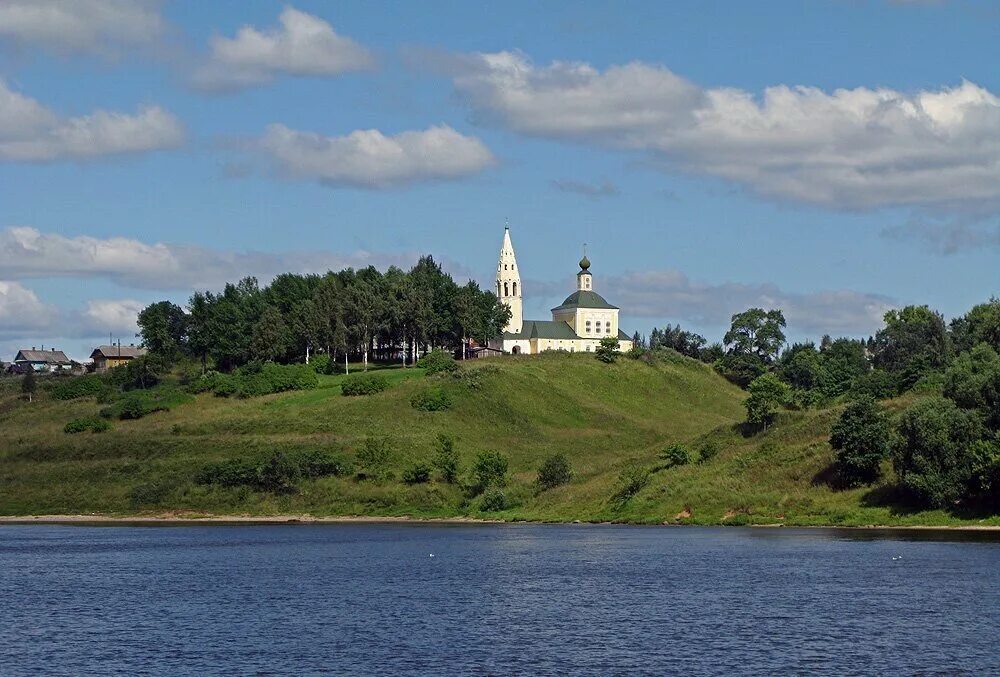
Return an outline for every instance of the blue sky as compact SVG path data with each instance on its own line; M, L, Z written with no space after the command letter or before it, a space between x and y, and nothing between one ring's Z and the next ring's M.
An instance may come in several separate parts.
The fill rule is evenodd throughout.
M583 241L589 243L596 288L623 309L623 326L630 330L677 322L718 340L730 315L754 304L785 308L791 338L872 334L887 307L926 302L951 318L1000 290L1000 72L996 68L1000 10L991 2L923 2L613 3L141 2L133 0L82 0L78 3L5 0L0 12L0 359L24 345L58 345L79 358L110 332L129 340L135 308L163 297L183 302L192 292L239 276L352 265L404 263L431 252L458 275L490 283L505 220L509 218L524 280L526 315L543 318L571 289Z

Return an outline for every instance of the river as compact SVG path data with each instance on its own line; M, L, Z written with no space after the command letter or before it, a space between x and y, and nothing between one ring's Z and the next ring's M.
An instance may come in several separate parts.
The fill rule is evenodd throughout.
M158 526L0 526L0 673L5 675L68 674L681 674L991 674L1000 674L1000 537L996 533L542 525L326 524L322 525Z

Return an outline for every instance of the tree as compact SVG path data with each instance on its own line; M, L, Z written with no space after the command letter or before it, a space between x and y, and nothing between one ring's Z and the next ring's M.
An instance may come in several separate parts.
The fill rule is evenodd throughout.
M980 343L986 343L1000 353L1000 298L994 297L988 302L974 306L970 311L963 316L952 321L950 327L956 351L967 351Z
M600 344L595 351L595 355L598 360L607 363L615 363L619 349L620 343L618 337L608 336L600 340Z
M384 297L380 296L375 277L380 274L372 267L366 279L360 277L346 290L344 312L345 327L349 336L356 345L360 345L363 355L364 371L368 369L369 354L374 337L378 330Z
M744 312L733 315L731 319L731 327L722 340L731 352L744 355L753 355L768 364L776 357L785 341L783 330L786 324L782 311L777 309L766 311L760 308L751 308Z
M148 351L162 356L168 360L174 360L181 351L186 347L188 318L181 307L169 301L164 300L147 306L138 314L137 323L142 344Z
M969 351L960 355L946 373L943 394L962 408L981 412L987 425L994 431L1000 430L1000 354L987 344L981 343Z
M773 373L766 373L753 380L748 387L749 396L745 402L747 413L747 422L754 425L762 425L765 432L768 425L773 419L776 409L786 401L789 393L789 387L784 383Z
M31 364L27 364L25 368L27 369L21 381L21 393L27 396L29 402L33 402L33 396L37 389L37 380L34 368Z
M783 352L779 360L778 372L782 379L797 390L811 390L819 385L823 365L820 352L816 349L813 343L795 343L787 350Z
M977 450L983 440L983 428L976 412L963 410L950 400L939 398L921 401L903 412L898 428L899 437L893 453L893 465L902 485L916 501L923 505L940 508L950 508L966 495L972 479Z
M572 478L572 471L569 462L563 454L556 454L546 458L540 467L538 473L537 483L543 489L550 489L570 482Z
M452 484L457 481L459 473L459 466L458 457L454 447L454 441L452 437L443 433L438 435L436 442L436 448L433 463L435 467L439 472L443 480L447 483Z
M287 352L290 337L289 332L280 311L275 306L268 306L263 312L258 321L254 326L250 347L250 352L254 359L265 361L273 361Z
M855 486L872 482L879 478L881 461L891 454L891 428L883 412L874 399L865 397L849 405L832 428L830 440L831 447L836 450L834 466L839 477L849 486Z
M948 364L951 354L951 344L943 317L926 306L908 306L898 310L889 310L884 317L886 326L875 334L873 362L875 366L899 375L902 389L909 389L924 375L931 371L944 368Z
M481 492L490 487L501 487L506 486L508 479L508 470L509 464L507 459L503 454L493 451L486 451L478 453L473 469L473 475L477 491Z

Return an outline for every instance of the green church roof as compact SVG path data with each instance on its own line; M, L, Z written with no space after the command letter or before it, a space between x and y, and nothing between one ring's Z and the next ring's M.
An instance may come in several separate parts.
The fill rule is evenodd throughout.
M570 326L566 322L558 321L526 320L523 323L521 332L515 334L511 333L505 333L503 338L508 339L522 340L529 339L557 339L570 340L580 338L575 334Z
M581 308L608 309L618 309L617 307L610 304L602 297L594 291L576 291L565 299L561 305L552 309L553 312L570 309Z

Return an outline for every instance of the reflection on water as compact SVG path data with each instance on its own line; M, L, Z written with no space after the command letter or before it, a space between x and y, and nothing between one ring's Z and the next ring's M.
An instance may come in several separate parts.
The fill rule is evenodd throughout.
M1000 621L1000 540L994 532L671 528L515 525L339 525L278 526L90 527L0 526L1 672L5 674L72 673L353 673L357 674L456 673L727 674L801 672L838 674L1000 672L995 640Z

